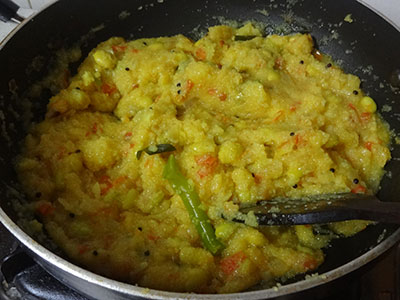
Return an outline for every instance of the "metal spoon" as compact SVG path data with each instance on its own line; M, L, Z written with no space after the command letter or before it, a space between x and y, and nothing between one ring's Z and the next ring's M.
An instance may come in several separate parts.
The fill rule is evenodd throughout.
M266 201L262 201L252 206L244 206L239 209L242 213L246 214L252 211L255 215L259 225L291 225L310 224L325 223L356 219L376 221L386 223L391 223L400 224L400 202L383 202L373 195L369 195L349 193L341 193L343 194L316 195L305 197L298 199L279 198ZM244 222L236 219L234 221Z

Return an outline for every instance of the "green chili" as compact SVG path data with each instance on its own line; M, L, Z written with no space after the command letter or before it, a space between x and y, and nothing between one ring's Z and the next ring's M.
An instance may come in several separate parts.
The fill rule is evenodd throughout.
M191 220L200 236L204 247L214 255L218 253L224 246L215 236L215 232L205 211L201 207L201 203L199 197L194 189L179 169L176 161L174 155L170 155L163 171L163 177L168 180L174 190L181 198L189 214Z

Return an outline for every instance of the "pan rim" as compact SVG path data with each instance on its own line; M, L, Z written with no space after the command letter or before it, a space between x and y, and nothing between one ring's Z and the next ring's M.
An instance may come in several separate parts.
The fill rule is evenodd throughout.
M399 32L400 32L400 23L398 24L396 23L380 11L378 10L370 4L366 2L363 0L357 0L357 2L373 12L373 13L377 15L383 19L389 24L393 27ZM59 0L55 0L57 1Z
M16 33L22 29L25 25L34 20L35 17L43 11L45 10L59 1L60 0L50 0L51 2L43 6L40 10L33 13L27 17L23 19L23 21L11 30L6 36L3 40L0 40L0 52L4 47L9 41L9 40L13 38Z
M213 300L217 299L226 300L242 300L246 299L253 300L272 298L295 293L319 286L323 284L328 283L360 268L373 260L388 250L400 241L400 227L384 240L363 254L343 265L320 275L276 288L271 288L254 291L226 294L201 294L169 292L151 289L117 281L94 273L76 265L62 258L49 250L33 239L26 233L6 214L4 210L0 207L0 222L8 230L30 251L37 256L45 259L46 263L51 264L57 268L66 272L79 279L124 295L130 296L145 297L151 299L174 299L183 300L190 299ZM0 52L13 36L27 24L35 19L36 16L60 0L54 0L39 11L34 13L28 17L20 24L13 29L0 43ZM359 4L364 6L383 19L400 33L400 27L368 4L357 0ZM50 273L54 275L54 271L49 270L49 268L39 262L37 263L41 265Z

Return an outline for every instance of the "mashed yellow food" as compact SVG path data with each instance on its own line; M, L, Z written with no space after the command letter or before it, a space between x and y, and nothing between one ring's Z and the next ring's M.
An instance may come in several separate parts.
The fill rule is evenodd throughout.
M374 193L378 189L384 166L390 155L388 148L389 130L376 113L376 103L359 89L360 81L356 76L346 74L327 57L314 50L310 35L270 36L264 38L251 24L238 29L225 26L211 27L205 37L195 42L181 35L172 37L143 39L128 42L120 38L110 38L91 52L68 87L50 99L45 120L34 126L27 138L17 168L31 202L28 204L53 240L76 262L106 276L160 290L208 293L222 293L242 291L260 282L267 282L316 269L323 261L322 249L334 235L318 235L316 227L305 226L257 228L228 221L238 213L238 203L251 203L279 196L293 197L309 194L344 192ZM182 201L163 177L163 170L170 153L175 156L180 169L197 192L218 238L226 247L215 256L205 249ZM348 236L361 230L369 224L360 220L327 225L333 232ZM153 155L142 152L139 159L137 152L143 149L157 149L158 144L171 144L177 149L172 152Z

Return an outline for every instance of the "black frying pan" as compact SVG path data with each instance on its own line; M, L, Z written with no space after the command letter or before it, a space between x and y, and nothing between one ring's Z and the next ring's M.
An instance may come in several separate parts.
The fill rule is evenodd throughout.
M390 77L396 77L396 69L400 68L400 33L383 19L355 1L345 0L327 1L241 0L199 1L183 0L86 0L60 0L32 19L23 23L23 27L0 47L0 110L0 144L0 187L1 199L0 220L24 245L40 264L71 286L96 299L132 297L169 298L185 298L189 295L144 290L140 288L112 281L83 270L67 262L34 242L14 223L19 220L11 204L17 196L10 187L19 190L12 162L19 148L19 144L26 132L25 124L21 116L27 112L21 100L26 98L26 91L30 85L44 76L52 64L56 50L80 44L84 56L100 42L112 36L121 36L129 39L170 35L181 33L195 38L208 27L229 19L241 22L255 20L265 24L265 33L310 32L321 51L330 55L348 72L358 75L362 80L362 89L377 101L379 109L389 104L392 111L380 111L395 132L400 132L400 94L398 89L390 85ZM258 299L288 294L318 285L341 276L363 265L385 251L400 239L400 229L394 225L380 224L369 228L354 237L334 241L326 251L326 261L318 270L320 274L325 273L324 277L305 281L303 276L295 278L292 283L276 291L271 289L230 295L204 295L196 297L203 299ZM400 191L400 148L394 144L392 154L394 158L387 166L389 176L385 176L379 196L383 201L396 201ZM31 100L32 121L38 121L43 118L50 91L46 90L38 97ZM31 63L34 59L42 61L42 68L32 70ZM352 14L353 23L343 22L348 13ZM78 63L70 65L71 73L75 73Z

